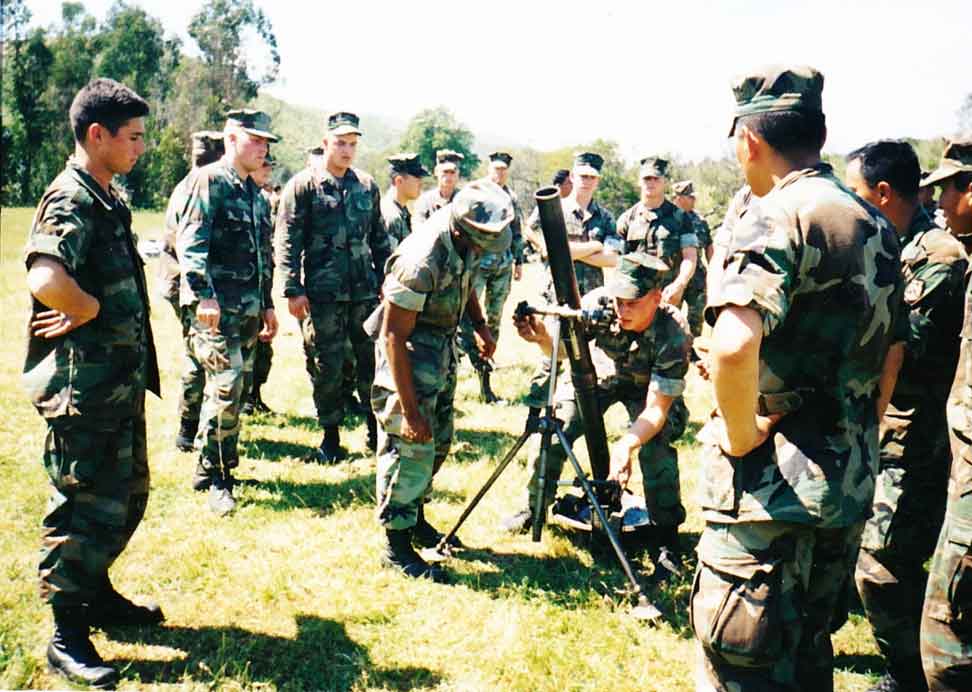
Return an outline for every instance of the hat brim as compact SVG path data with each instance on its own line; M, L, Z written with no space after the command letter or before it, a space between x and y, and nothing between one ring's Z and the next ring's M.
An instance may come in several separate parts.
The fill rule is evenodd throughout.
M508 168L510 164L502 160L497 159L495 160L491 160L490 163L491 166L496 167Z
M458 164L454 162L439 162L435 167L441 171L448 170L454 170L458 171Z
M253 128L242 127L241 129L248 134L263 138L270 142L275 143L280 141L280 137L270 132Z
M338 135L355 134L360 136L364 133L359 129L350 125L341 125L333 129L329 130L329 134L340 136Z
M592 175L597 177L601 177L601 172L597 169L592 166L585 164L581 164L583 165L578 165L573 168L573 172L579 175Z
M507 221L501 229L497 230L487 230L483 227L478 227L466 221L458 220L458 225L470 242L483 252L497 254L504 253L512 244L512 232Z
M920 187L926 187L934 185L944 180L960 173L972 171L972 166L963 166L946 159L942 163L939 167L930 173L925 179L920 182Z
M650 291L641 292L636 284L620 274L615 274L614 278L608 283L607 288L609 294L613 297L628 300L632 300L640 298L648 294Z

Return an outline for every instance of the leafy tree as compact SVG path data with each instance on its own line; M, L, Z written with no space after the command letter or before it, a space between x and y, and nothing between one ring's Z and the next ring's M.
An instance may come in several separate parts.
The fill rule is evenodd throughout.
M474 136L465 126L458 122L454 115L443 106L433 109L426 109L414 116L407 126L400 145L401 150L418 153L423 164L431 171L435 164L435 152L440 149L451 149L464 155L464 159L459 165L460 173L465 178L471 177L479 166L480 160L473 150Z

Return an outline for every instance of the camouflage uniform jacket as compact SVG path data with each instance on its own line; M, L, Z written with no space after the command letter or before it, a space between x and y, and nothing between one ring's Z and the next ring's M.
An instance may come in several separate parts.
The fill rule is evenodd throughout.
M586 210L580 208L572 195L561 199L562 208L569 242L583 242L594 240L604 243L618 238L614 219L606 209L593 200ZM579 292L582 296L596 288L603 286L603 273L602 269L577 260L573 264ZM540 232L539 211L535 208L529 217L528 224L531 229ZM548 285L545 295L549 297L553 295L552 285Z
M646 391L657 391L670 397L680 397L684 392L692 341L692 336L681 312L667 304L660 304L648 329L640 333L622 330L616 321L610 326L598 324L588 328L588 336L592 337L595 345L609 360L609 364L596 356L598 386L605 389L618 389L631 394L633 398L643 398ZM582 297L582 307L586 309L596 308L603 299L611 300L606 289L601 287Z
M229 159L225 158L191 172L187 184L187 200L177 236L177 250L182 273L181 304L187 306L200 300L216 298L222 309L239 310L244 304L256 304L263 309L271 309L272 261L266 244L271 232L269 207L260 190L250 178L241 179Z
M905 358L895 388L895 395L927 397L943 403L947 398L959 352L964 293L964 277L968 262L961 244L946 231L938 228L920 207L901 241L903 245L901 256L906 285L904 295L908 316Z
M714 287L706 312L711 323L719 307L734 305L754 308L762 317L763 335L759 356L760 408L762 412L791 412L777 423L768 441L742 458L729 457L711 442L704 448L702 498L705 519L714 522L784 521L830 528L847 527L865 519L871 510L878 459L877 384L888 349L903 314L900 244L891 223L836 180L829 165L822 164L787 174L767 195L756 201L735 225L720 281Z
M649 209L640 201L622 214L618 221L617 232L625 243L624 252L644 252L655 255L667 263L672 269L677 271L681 260L681 250L685 247L696 247L698 243L690 220L683 211L666 199L657 209Z
M498 271L506 268L513 264L522 265L524 260L524 243L522 235L521 223L522 215L515 193L505 185L501 188L509 195L513 205L514 217L510 224L512 239L511 245L502 253L482 253L479 265L481 269Z
M59 260L78 285L101 302L97 317L61 337L51 339L29 336L22 381L35 407L44 418L79 415L101 418L125 418L138 414L146 389L159 395L159 372L149 316L149 301L143 267L131 229L131 213L116 190L110 195L72 159L47 189L37 209L25 249L27 267L40 255ZM47 308L36 299L32 300L32 317Z
M380 192L372 177L356 168L349 168L340 181L327 171L302 170L289 181L283 191L276 221L276 263L283 280L283 295L287 297L306 295L314 302L358 302L376 298L383 278L383 267L391 252L389 238L382 223Z
M700 249L700 253L704 253L705 250L712 245L713 241L711 232L708 223L697 213L694 210L686 213L692 224L698 243Z
M746 213L752 202L753 197L750 185L744 185L734 195L730 201L721 225L717 229L713 237L713 247L726 253L731 243L733 228Z
M411 232L411 214L406 206L402 206L396 201L394 189L390 189L382 198L380 207L382 222L389 241L390 250L394 251L398 246Z
M453 191L452 195L447 199L441 195L438 187L433 188L423 193L416 202L414 208L414 216L420 223L427 220L437 211L452 201L459 190L458 185Z
M184 214L189 197L188 192L188 183L191 172L177 184L170 196L167 206L164 219L164 226L159 266L160 294L164 298L173 302L179 300L181 272L179 268L176 246L178 230L181 219Z
M448 212L441 212L433 215L428 222L422 224L400 244L387 263L383 293L386 301L404 309L418 313L414 330L409 339L440 350L454 345L456 331L470 295L475 262L459 254L452 240ZM393 383L379 381L380 377L376 373L376 383L394 391Z

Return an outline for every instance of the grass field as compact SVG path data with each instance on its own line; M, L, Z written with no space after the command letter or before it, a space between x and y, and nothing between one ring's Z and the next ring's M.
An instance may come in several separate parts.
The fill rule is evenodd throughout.
M681 535L689 574L649 595L668 616L663 624L648 627L629 618L614 591L625 584L612 556L599 556L555 527L546 530L542 543L502 534L499 519L521 504L526 475L524 463L513 463L459 533L470 549L447 563L456 583L446 586L411 580L378 565L381 532L374 515L374 461L366 452L363 420L353 419L344 439L352 460L329 468L299 461L319 440L296 322L280 308L281 328L265 400L278 413L246 419L241 439L240 502L235 515L219 520L206 508L205 497L188 489L195 458L175 451L172 443L177 427L175 405L182 346L175 317L167 304L155 298L153 317L166 399L149 398L148 418L152 492L143 524L112 570L113 581L125 594L160 602L168 619L161 629L116 630L94 636L99 651L122 671L124 688L391 690L691 690L695 647L686 616L694 545L703 524L693 495L698 467L695 439L688 433L680 446L683 496L690 515ZM67 683L45 671L44 653L51 627L50 611L36 596L36 564L47 483L39 459L45 427L19 389L27 299L21 253L33 210L2 209L0 308L4 317L0 381L0 548L3 585L0 591L0 688L63 688ZM457 434L451 457L437 477L429 515L434 524L447 529L522 429L526 408L481 405L474 373L463 365L457 397ZM883 671L867 623L856 613L835 637L837 690L865 690ZM501 334L495 390L514 401L522 394L536 355L509 327ZM688 402L696 423L712 404L706 386L692 374ZM540 268L531 265L507 305L539 294ZM153 237L161 226L161 214L138 213L134 225L142 237ZM609 436L619 435L624 412L612 409L608 417Z

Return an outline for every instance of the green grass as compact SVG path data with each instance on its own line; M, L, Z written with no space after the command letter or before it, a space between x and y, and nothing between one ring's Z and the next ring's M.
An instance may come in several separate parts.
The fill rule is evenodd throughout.
M280 308L282 326L265 398L277 414L247 419L242 433L239 508L231 518L216 519L188 485L195 458L173 450L181 340L170 306L156 299L153 315L166 400L149 399L148 414L152 493L144 521L111 573L124 593L160 602L168 618L164 628L97 633L97 649L122 670L124 687L207 689L462 690L691 690L695 647L685 613L691 586L690 574L649 595L669 616L660 626L645 626L630 619L615 591L625 583L612 557L552 527L539 544L500 532L499 519L522 503L526 456L511 465L459 533L470 550L448 563L458 582L447 587L408 579L378 566L381 533L374 515L374 461L366 454L364 422L357 418L344 439L353 460L333 468L298 461L319 439L296 323ZM50 612L36 596L36 565L47 484L39 460L45 427L19 389L27 299L21 253L32 209L2 209L0 308L5 318L0 366L0 580L0 688L62 688L65 682L46 673L43 658L51 623ZM437 478L429 515L435 525L447 528L523 428L525 408L482 405L473 372L463 364L457 396L457 436L451 456ZM867 623L856 614L835 637L837 690L865 690L882 669ZM494 387L501 396L520 397L536 355L509 327L502 332ZM691 547L703 524L693 497L699 457L691 433L680 444L683 496L690 515L682 534L688 567L694 563ZM712 404L705 384L692 375L688 397L695 429ZM531 265L507 306L539 294L540 270ZM135 214L136 231L151 238L161 225L161 214ZM624 415L617 406L607 416L609 435L618 436Z

